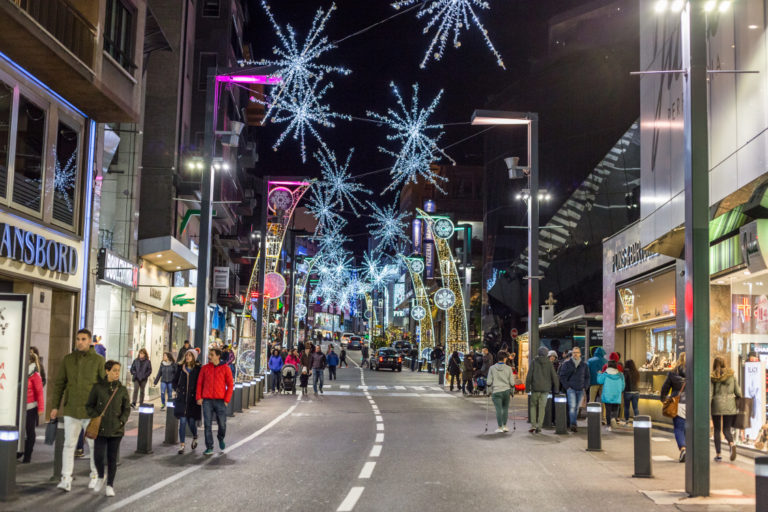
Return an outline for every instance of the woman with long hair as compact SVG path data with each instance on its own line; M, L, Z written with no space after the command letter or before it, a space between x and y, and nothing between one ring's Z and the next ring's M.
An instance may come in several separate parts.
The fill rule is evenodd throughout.
M187 425L194 436L190 447L194 450L197 446L197 421L201 420L202 410L196 399L197 382L201 366L197 361L197 352L191 349L186 352L182 361L179 365L175 384L176 397L174 401L174 415L179 421L179 436L180 446L177 454L184 454Z
M177 366L174 361L172 354L169 352L165 352L160 367L154 380L154 385L157 386L158 382L160 382L161 390L161 410L164 410L166 406L166 395L168 400L171 400L173 395L173 387L176 376Z
M152 372L152 366L146 348L140 348L138 357L133 362L130 368L130 374L132 375L134 388L133 389L133 398L131 404L132 408L136 406L137 396L140 404L144 402L146 383Z
M685 462L686 454L686 445L685 432L686 418L685 395L684 391L686 380L686 357L685 352L681 352L674 367L668 372L667 377L661 389L660 399L663 403L668 394L673 397L680 396L677 414L673 419L674 434L680 452L679 461L681 463Z
M718 462L722 461L721 453L722 435L724 435L729 445L731 462L736 459L736 449L732 434L733 423L739 411L735 399L742 396L740 389L735 380L734 373L732 369L726 367L725 358L718 356L714 358L711 376L711 412L714 429L714 437L716 456L714 460Z
M624 420L629 422L630 416L630 406L632 407L633 417L637 417L639 413L639 409L638 405L639 399L638 385L639 377L639 372L634 361L631 359L625 362L623 374L624 372L625 387L623 395L624 401Z
M22 463L29 463L30 461L36 438L36 433L35 429L38 425L40 416L45 412L43 387L42 378L39 372L40 364L38 357L34 351L30 351L29 355L27 372L28 376L27 387L26 413L25 430L25 442Z

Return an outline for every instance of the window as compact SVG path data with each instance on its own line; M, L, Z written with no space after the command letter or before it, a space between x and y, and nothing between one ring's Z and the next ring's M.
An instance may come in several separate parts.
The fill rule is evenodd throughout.
M104 43L104 51L114 58L126 71L132 72L135 67L133 60L133 13L119 0L107 0L107 6L105 20Z
M218 18L220 15L220 0L204 0L202 3L202 16L206 18Z
M43 150L45 143L46 112L22 95L19 99L18 112L18 122L14 170L13 191L13 201L23 207L39 212L41 208L41 200L43 173Z
M12 118L13 94L13 88L1 82L0 83L0 198L7 198L7 186L9 158L9 150L11 138L11 132L10 127Z
M53 219L71 226L74 221L76 198L77 181L79 165L80 134L77 130L62 122L59 121L55 151L55 157L53 211Z
M201 52L199 58L198 81L198 89L202 91L207 90L207 79L208 69L212 67L217 68L217 54L209 52Z

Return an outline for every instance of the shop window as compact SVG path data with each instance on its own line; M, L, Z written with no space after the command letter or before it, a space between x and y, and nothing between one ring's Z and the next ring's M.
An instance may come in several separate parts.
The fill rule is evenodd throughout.
M54 186L53 209L53 218L58 221L70 226L74 223L76 200L77 181L79 165L80 135L79 131L59 121L55 154Z
M131 73L136 66L133 64L133 41L134 35L132 11L120 0L107 0L107 4L105 20L104 41L104 51L112 57L126 70Z
M10 128L12 117L13 93L13 88L1 82L0 83L0 198L7 198L7 186L11 133Z
M220 0L204 0L202 8L202 16L205 18L218 18L220 15Z
M43 174L43 149L45 145L45 138L46 112L28 99L22 95L19 99L18 114L18 125L16 137L16 142L13 185L13 201L18 205L36 212L40 212Z
M617 288L616 307L617 305L616 320L617 327L659 321L674 317L676 312L675 293L675 277L672 271L665 272L642 280L622 285Z

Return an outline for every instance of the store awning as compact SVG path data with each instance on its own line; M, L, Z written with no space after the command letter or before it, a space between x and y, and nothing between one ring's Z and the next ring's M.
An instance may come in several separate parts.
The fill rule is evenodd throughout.
M544 331L558 327L577 324L583 322L595 321L599 322L602 321L602 315L599 313L585 313L584 305L581 305L576 307L565 310L555 315L551 321L540 325L539 330Z
M139 240L138 249L138 255L142 258L150 262L168 272L174 272L186 270L192 270L197 268L197 255L178 240L171 236L165 236L148 239Z

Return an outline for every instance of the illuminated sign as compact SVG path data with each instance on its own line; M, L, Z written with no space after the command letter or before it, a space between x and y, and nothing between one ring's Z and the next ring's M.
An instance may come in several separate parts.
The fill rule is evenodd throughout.
M613 272L618 272L641 263L657 256L658 254L644 250L639 242L637 242L616 252L613 257Z
M122 258L111 251L103 248L99 250L98 259L97 278L108 283L135 290L138 286L138 278L139 270L138 266L129 261Z
M5 223L0 223L0 257L3 257L56 272L75 275L77 273L78 259L77 249L61 242L50 240L39 234Z

